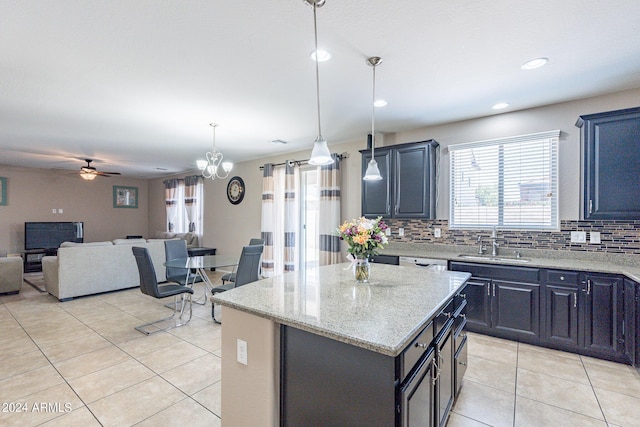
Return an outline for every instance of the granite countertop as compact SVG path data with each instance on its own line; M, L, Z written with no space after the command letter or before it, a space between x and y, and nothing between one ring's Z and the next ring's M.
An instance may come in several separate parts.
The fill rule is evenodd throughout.
M492 260L490 255L485 254L481 257L467 258L460 257L460 254L477 255L477 247L473 246L441 245L436 244L392 242L380 254L389 255L429 258L474 263L483 263L569 270L618 274L624 275L640 284L640 255L634 255L610 253L572 251L520 249L521 259L508 260L514 257L515 250L503 247L500 248L498 257L500 261ZM529 262L522 262L523 259Z
M398 356L466 281L470 275L465 273L376 264L371 265L370 284L357 284L348 263L307 269L257 281L212 297L216 303L250 313L270 320L393 357Z

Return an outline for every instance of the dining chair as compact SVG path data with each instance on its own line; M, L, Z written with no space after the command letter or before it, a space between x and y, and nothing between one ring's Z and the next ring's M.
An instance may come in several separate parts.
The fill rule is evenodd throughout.
M147 248L133 246L132 249L138 268L140 284L140 289L143 294L159 299L174 296L174 311L172 315L168 317L136 326L135 329L146 335L150 335L161 331L165 331L173 328L186 325L191 320L192 314L192 310L191 297L194 290L190 287L176 284L160 285L158 284L152 260ZM185 306L184 300L189 302L189 318L185 321L181 320L184 314ZM178 309L178 296L183 294L183 302L179 311ZM156 325L172 320L174 321L169 325L163 328ZM152 326L156 329L147 330L148 326ZM180 315L176 319L175 317L178 311Z
M223 285L227 282L234 282L236 277L236 271L224 274L221 278ZM251 246L257 245L261 245L264 247L265 243L263 239L253 238L251 238L249 244Z
M251 245L243 247L236 271L235 281L212 288L212 294L214 295L259 280L259 276L258 273L260 265L260 259L265 246L261 244L259 245ZM215 318L215 304L212 300L212 317L214 322L219 324L222 323Z
M197 282L202 282L203 278L198 274L194 274L191 269L185 268L166 267L166 279L170 282L174 282L183 286L190 286ZM166 261L184 258L189 258L186 241L182 239L175 239L173 240L165 240L164 244L165 248L165 257Z

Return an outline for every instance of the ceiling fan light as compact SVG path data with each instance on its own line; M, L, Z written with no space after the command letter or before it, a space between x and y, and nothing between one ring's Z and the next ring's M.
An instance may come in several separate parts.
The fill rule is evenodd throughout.
M371 181L378 180L382 180L383 178L380 173L378 165L376 160L372 159L368 162L368 166L364 178L363 176L363 180Z
M311 156L308 163L312 165L325 165L330 164L334 162L327 144L326 140L319 135L314 142L314 145L312 151Z
M90 181L94 180L97 176L97 174L93 173L89 173L82 171L84 172L80 174L81 178L85 180Z

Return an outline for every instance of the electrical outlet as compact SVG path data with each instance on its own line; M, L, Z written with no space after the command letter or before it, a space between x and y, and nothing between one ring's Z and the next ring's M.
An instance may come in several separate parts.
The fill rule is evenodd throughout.
M63 210L61 207L59 210L58 208L58 213L61 214L63 214Z
M247 342L246 341L239 339L237 339L237 362L248 366Z
M434 237L437 238L441 238L441 229L439 228L435 228L434 231Z
M56 214L57 213L57 209L52 209L52 214Z
M590 243L593 244L600 244L601 242L600 232L590 232Z
M386 236L391 236L392 232L391 234L391 228L387 228L385 231Z
M399 228L398 230L398 234L400 237L404 236L404 228Z
M571 234L571 242L574 243L586 243L586 232L582 231L572 231Z

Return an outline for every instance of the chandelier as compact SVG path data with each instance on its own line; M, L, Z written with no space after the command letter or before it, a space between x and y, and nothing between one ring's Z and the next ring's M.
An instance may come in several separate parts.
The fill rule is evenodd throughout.
M380 173L379 168L374 156L375 142L375 104L376 100L375 95L375 74L376 68L383 60L379 57L369 57L366 63L373 68L373 88L372 113L371 136L371 159L368 164L363 180L381 180L383 179Z
M212 151L206 153L206 160L197 160L197 166L201 171L203 177L209 179L215 180L216 178L223 179L227 178L233 167L233 162L223 162L223 155L216 147L216 143L215 130L218 124L212 123L210 125L213 130L213 147Z
M312 165L327 165L334 162L328 147L327 142L321 135L320 104L319 62L318 58L314 59L316 70L316 87L317 109L318 131L318 135L314 143L310 159L309 159L308 163ZM325 0L302 0L308 5L313 6L314 28L314 32L315 48L314 52L318 53L318 46L317 25L316 12L317 8L321 7L325 4Z

